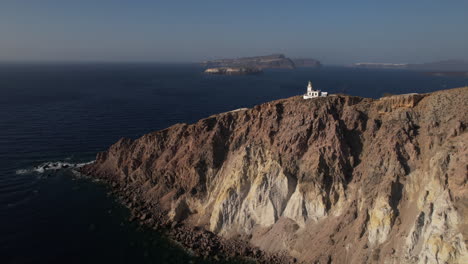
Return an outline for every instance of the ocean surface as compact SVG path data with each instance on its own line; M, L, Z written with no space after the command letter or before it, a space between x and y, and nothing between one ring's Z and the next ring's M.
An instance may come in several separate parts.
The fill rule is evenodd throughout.
M256 105L260 103L305 93L307 81L311 80L315 88L330 92L377 98L386 93L396 94L413 92L422 93L467 85L468 77L436 77L417 72L394 70L378 70L325 67L321 69L271 70L256 76L203 76L201 68L191 65L123 64L0 64L0 263L207 263L201 259L193 257L161 234L128 222L128 211L114 201L106 186L89 180L76 178L70 169L53 170L53 166L76 166L94 160L96 152L104 150L121 137L137 138L149 132L165 128L179 122L191 123L213 114Z

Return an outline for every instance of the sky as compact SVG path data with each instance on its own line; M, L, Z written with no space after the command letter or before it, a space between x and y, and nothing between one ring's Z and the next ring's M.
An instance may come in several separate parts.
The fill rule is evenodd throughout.
M361 62L419 63L450 59L468 59L468 0L390 0L303 1L285 0L248 0L195 0L178 1L134 0L0 0L0 61L52 61L169 62L193 62L211 59L262 55L281 53L293 58L298 57L317 58L325 64L345 64Z

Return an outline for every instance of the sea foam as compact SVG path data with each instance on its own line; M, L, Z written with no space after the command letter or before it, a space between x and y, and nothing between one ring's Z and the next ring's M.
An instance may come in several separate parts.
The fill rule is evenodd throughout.
M16 174L40 173L43 173L47 171L57 171L63 169L74 169L79 168L92 163L95 161L93 159L93 161L82 163L74 163L58 161L52 162L46 162L34 167L35 168L29 169L22 169L16 170Z

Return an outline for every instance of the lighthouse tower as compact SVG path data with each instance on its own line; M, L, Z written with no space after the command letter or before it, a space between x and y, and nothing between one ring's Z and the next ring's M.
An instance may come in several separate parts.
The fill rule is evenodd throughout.
M311 81L309 81L308 84L307 89L307 93L303 95L304 100L305 99L309 99L318 97L323 96L327 96L328 94L327 92L323 92L319 90L315 90L313 89Z

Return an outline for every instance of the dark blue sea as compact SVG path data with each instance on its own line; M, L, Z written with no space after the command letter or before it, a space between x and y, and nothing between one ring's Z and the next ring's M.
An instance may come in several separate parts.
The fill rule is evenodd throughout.
M69 169L40 171L33 168L45 163L54 162L74 165L94 160L96 152L104 150L121 137L137 138L146 133L165 128L179 122L192 123L209 115L304 93L309 79L316 88L330 92L377 98L386 93L428 92L466 85L468 79L460 77L436 77L417 72L394 70L378 70L326 67L319 69L273 70L254 76L203 76L201 68L191 65L123 64L0 64L0 263L190 263L201 263L205 261L193 257L160 234L127 221L128 211L113 200L105 186L85 179L77 179Z

